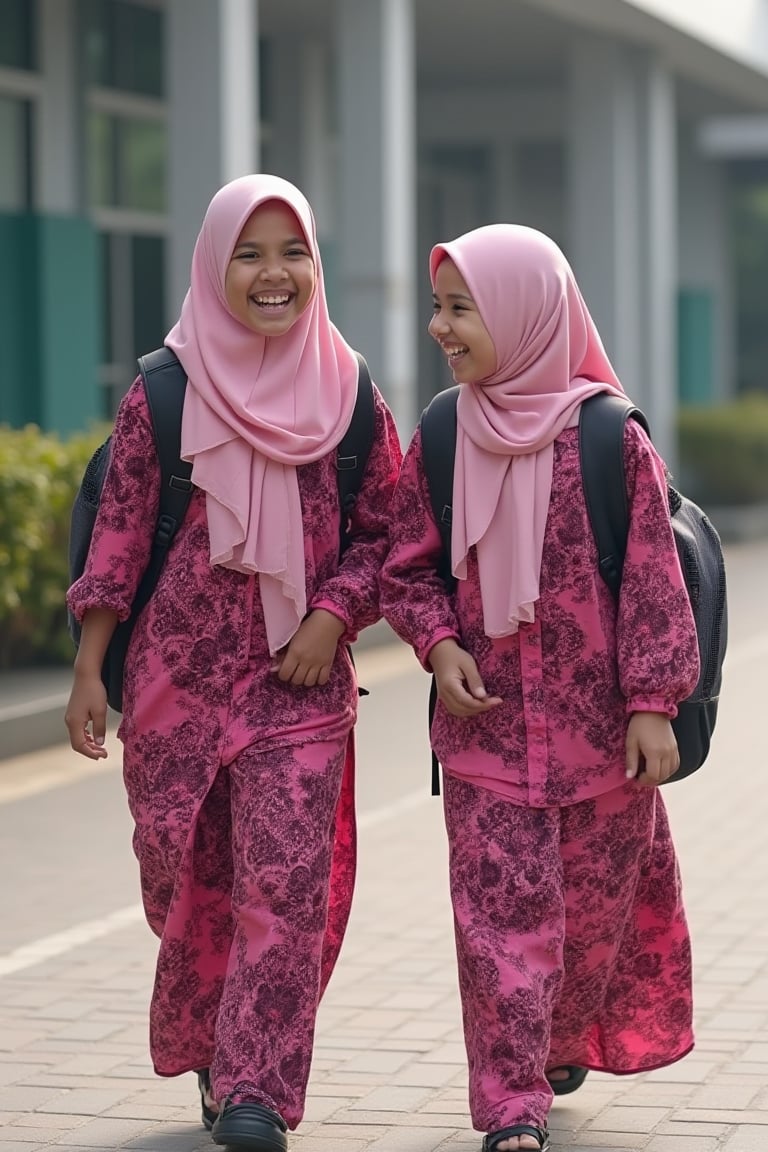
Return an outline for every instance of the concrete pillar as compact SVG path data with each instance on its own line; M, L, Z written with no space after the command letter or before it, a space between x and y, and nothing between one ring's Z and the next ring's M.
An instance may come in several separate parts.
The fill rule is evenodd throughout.
M516 143L506 138L498 138L492 143L491 166L492 175L491 182L494 208L493 219L501 222L513 223L523 221L520 209L520 176Z
M168 0L167 66L169 111L169 213L171 224L168 287L168 324L174 321L188 286L191 255L207 204L217 189L230 180L259 169L258 53L257 24L258 0Z
M645 193L647 197L646 268L645 296L647 303L647 349L646 368L654 439L670 467L675 468L677 449L676 420L678 404L677 355L678 294L678 259L679 249L677 203L677 125L676 96L673 77L657 57L644 59L641 74L641 88L646 121L646 138Z
M568 121L569 184L568 253L587 301L626 390L643 407L650 420L655 443L673 468L676 454L675 417L677 406L677 160L675 96L672 77L652 54L636 53L608 41L584 38L572 47Z
M77 13L73 0L39 0L39 34L41 69L43 82L39 110L39 127L35 160L37 176L35 189L37 206L42 211L59 214L72 214L83 211L86 205L84 140L85 121L81 70L78 66Z
M269 39L269 65L267 71L270 80L269 103L269 125L268 170L301 187L301 164L300 147L302 104L307 82L300 65L303 45L294 34Z
M332 138L332 126L330 122L330 111L332 103L329 55L325 43L308 39L302 46L303 105L300 118L300 186L312 205L316 220L319 238L323 240L335 232L334 191L333 175L335 168L335 142Z
M340 137L338 206L340 321L345 335L365 355L394 412L402 439L409 439L416 420L416 214L417 192L415 157L416 108L415 91L415 40L413 0L338 0L336 55Z

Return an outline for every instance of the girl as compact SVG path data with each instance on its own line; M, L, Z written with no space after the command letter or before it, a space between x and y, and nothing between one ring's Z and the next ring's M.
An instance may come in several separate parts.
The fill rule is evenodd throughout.
M375 390L375 438L352 519L351 542L340 562L336 448L350 422L357 393L358 359L329 319L312 211L299 190L279 178L255 174L227 184L211 200L194 250L190 288L177 323L166 339L188 375L182 425L182 456L192 462L193 497L151 600L138 620L126 660L123 715L124 771L147 920L161 940L149 1024L154 1070L165 1077L199 1069L204 1121L216 1142L276 1152L302 1118L318 1002L338 955L351 901L355 859L352 732L356 717L357 683L346 644L380 617L378 579L387 544L387 517L401 456L391 413ZM92 759L104 756L105 694L100 678L102 658L117 621L126 618L150 550L158 501L158 465L144 391L136 381L123 400L115 424L111 458L85 573L68 591L68 604L84 626L66 719L73 748Z
M690 950L675 856L658 784L679 764L670 719L698 681L698 645L668 515L664 466L636 422L627 421L624 446L631 517L619 610L599 574L580 478L577 416L582 400L601 390L624 395L567 262L553 241L529 228L496 224L469 233L431 251L434 314L428 329L447 357L459 390L452 519L453 595L439 579L440 537L431 509L418 430L406 454L393 508L391 550L382 573L384 615L436 677L438 703L430 737L443 767L451 884L473 1124L485 1134L485 1152L550 1148L546 1123L553 1096L578 1088L589 1068L628 1074L680 1060L692 1047Z

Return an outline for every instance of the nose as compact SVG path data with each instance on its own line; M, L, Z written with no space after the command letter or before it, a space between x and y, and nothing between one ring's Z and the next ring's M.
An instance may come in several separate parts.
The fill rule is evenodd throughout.
M265 259L262 265L261 272L261 278L265 280L273 280L285 278L287 274L286 270L282 262L277 259Z
M428 332L432 337L436 339L441 335L445 335L451 330L447 320L443 319L441 311L436 311L432 316L428 325Z

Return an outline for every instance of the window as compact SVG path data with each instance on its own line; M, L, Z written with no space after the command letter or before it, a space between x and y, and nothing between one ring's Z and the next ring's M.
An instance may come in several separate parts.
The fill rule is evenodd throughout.
M164 13L160 8L121 0L83 0L83 13L85 33L85 67L87 79L91 85L147 96L161 98L164 94Z
M25 70L34 70L36 63L34 16L35 5L29 0L0 0L0 66Z
M2 159L0 166L0 211L11 212L22 211L30 207L32 198L31 177L31 158L32 106L30 101L0 94L0 155Z
M166 125L161 121L113 115L93 109L89 117L89 199L92 207L111 207L158 213L162 213L166 207Z
M101 248L102 351L100 376L104 389L103 414L110 418L136 374L136 357L161 345L165 334L165 285L167 218L167 110L165 100L164 64L165 6L146 0L79 0L86 88L87 186L91 216L99 232Z
M102 232L101 238L102 297L103 305L102 352L102 381L105 387L102 416L112 419L121 398L137 373L136 358L162 345L166 332L164 313L166 242L162 236L147 236L116 232Z

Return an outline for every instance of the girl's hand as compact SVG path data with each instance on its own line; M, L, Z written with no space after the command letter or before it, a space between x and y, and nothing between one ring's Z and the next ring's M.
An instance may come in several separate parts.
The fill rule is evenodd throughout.
M277 654L273 668L281 681L296 686L312 687L325 685L328 681L336 654L339 640L345 630L345 623L332 613L322 609L315 609L303 621L287 646Z
M677 744L669 718L664 713L638 712L632 715L628 727L626 742L626 776L645 786L657 786L671 777L679 766L680 760Z
M72 748L81 755L93 760L105 758L109 755L105 746L107 703L106 690L99 674L76 671L74 683L65 714L65 720Z
M476 716L490 710L502 702L500 698L488 696L475 661L471 655L463 649L451 638L437 643L429 652L429 661L435 676L439 698L449 713L458 717Z

